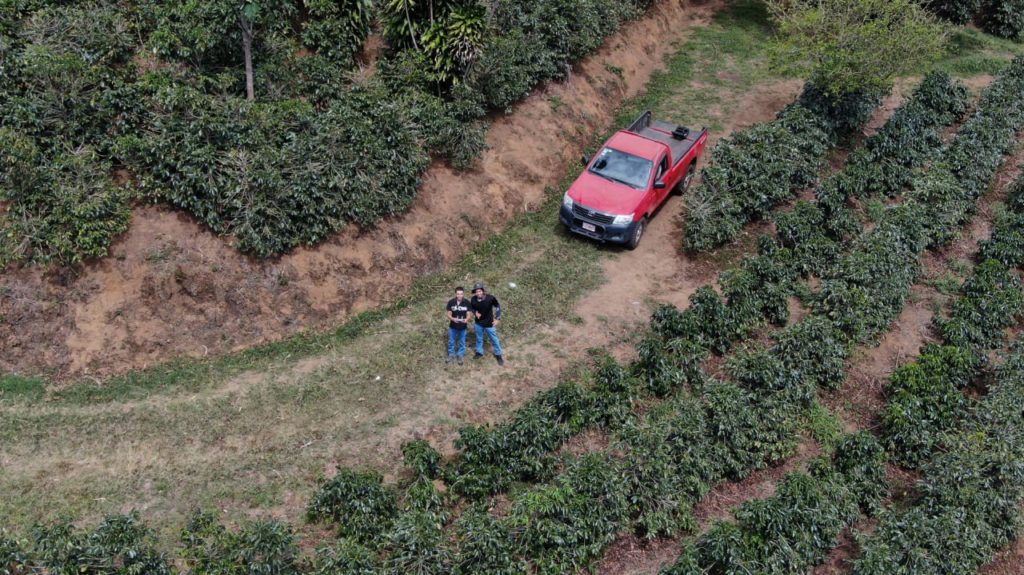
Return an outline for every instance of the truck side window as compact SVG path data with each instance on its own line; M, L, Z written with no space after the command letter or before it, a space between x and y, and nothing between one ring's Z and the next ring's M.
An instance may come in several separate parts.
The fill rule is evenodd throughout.
M659 164L657 175L655 181L659 181L666 174L668 170L668 161L667 156L663 156Z

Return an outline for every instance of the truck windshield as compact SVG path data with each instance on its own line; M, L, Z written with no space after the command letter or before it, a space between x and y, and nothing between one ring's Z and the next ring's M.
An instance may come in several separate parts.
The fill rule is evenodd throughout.
M614 181L639 189L646 189L653 166L653 162L621 151L606 147L598 155L588 171Z

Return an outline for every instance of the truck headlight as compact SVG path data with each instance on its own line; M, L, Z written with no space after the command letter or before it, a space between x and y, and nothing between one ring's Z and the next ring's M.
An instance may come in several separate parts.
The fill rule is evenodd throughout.
M572 199L567 192L566 192L563 197L563 206L567 207L571 209L573 207L574 203Z
M632 214L628 215L616 215L613 221L613 225L624 225L632 223L633 219L633 215Z

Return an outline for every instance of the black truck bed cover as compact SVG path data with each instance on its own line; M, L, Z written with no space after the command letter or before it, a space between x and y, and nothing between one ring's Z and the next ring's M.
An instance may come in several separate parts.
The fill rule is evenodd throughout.
M670 148L675 164L682 160L696 143L703 131L693 131L680 126L659 120L652 120L651 112L647 111L631 124L627 130L643 137L666 144ZM681 128L688 132L685 138L678 138L674 136Z

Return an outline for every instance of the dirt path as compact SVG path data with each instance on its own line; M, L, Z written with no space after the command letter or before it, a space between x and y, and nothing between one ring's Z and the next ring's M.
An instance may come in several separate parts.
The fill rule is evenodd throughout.
M576 158L581 144L608 125L618 105L641 91L666 54L696 25L706 24L725 1L694 3L677 0L662 0L643 18L630 24L606 42L600 51L577 66L568 82L546 86L515 107L514 113L496 118L487 138L490 149L473 172L459 174L436 162L425 175L422 188L411 210L370 230L347 229L322 245L265 262L243 257L185 214L160 206L139 207L134 213L131 228L113 247L111 257L85 267L77 274L47 274L34 269L8 270L0 280L0 338L5 352L0 358L0 372L43 372L62 378L72 375L105 375L163 361L172 357L216 354L283 337L300 330L335 325L357 312L377 307L416 279L458 259L468 247L504 227L514 213L535 209L543 201L545 187L557 184L567 158ZM645 244L659 243L656 235L671 226L659 220ZM676 205L664 212L677 213Z

